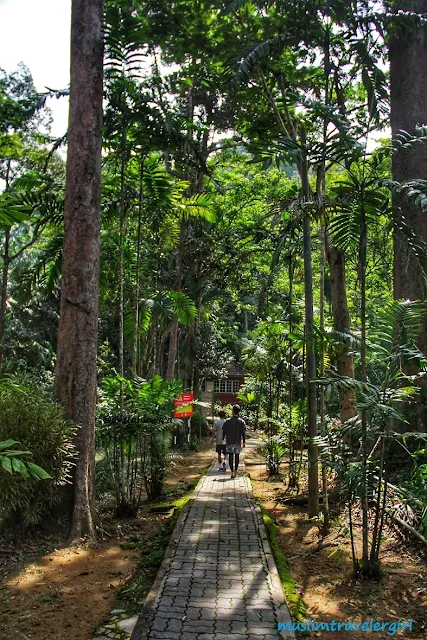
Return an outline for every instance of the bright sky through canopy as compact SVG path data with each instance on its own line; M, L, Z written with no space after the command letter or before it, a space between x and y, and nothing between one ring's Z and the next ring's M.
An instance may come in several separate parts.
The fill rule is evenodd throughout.
M65 89L69 83L71 0L0 0L0 67L9 73L15 70L20 61L30 69L37 91L44 91L46 86L52 89ZM49 100L48 105L53 113L52 136L62 136L67 129L68 113L68 98Z

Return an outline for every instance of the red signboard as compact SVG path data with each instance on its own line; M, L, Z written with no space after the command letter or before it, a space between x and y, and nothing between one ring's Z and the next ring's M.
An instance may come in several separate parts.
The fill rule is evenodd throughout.
M176 408L174 414L174 418L178 418L189 417L193 416L194 412L193 408L194 394L192 393L181 393L178 398L174 400L174 404Z

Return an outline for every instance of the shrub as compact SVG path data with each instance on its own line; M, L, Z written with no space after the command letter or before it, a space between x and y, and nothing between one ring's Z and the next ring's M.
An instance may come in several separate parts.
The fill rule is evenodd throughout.
M15 527L24 527L38 522L49 510L59 498L59 487L64 484L69 476L74 452L75 425L65 419L62 409L47 394L32 386L22 389L10 385L10 387L0 387L0 441L11 439L19 442L20 448L32 452L31 461L46 471L52 477L41 482L31 476L27 478L21 474L0 473L0 523L7 521Z
M190 425L191 423L191 429L192 435L199 437L199 433L202 437L210 435L210 430L205 416L200 408L196 406L194 410L194 414L191 418Z
M143 498L143 487L151 500L162 494L164 480L169 469L170 462L169 451L173 428L176 423L171 417L174 405L174 400L182 389L178 381L165 381L159 376L148 382L141 379L129 380L114 376L104 380L97 409L97 438L98 452L102 460L98 462L96 471L98 475L97 490L106 493L113 485L116 499L116 515L120 517L135 516ZM121 381L123 386L124 405L122 415L120 411L120 385ZM112 484L108 481L108 468Z

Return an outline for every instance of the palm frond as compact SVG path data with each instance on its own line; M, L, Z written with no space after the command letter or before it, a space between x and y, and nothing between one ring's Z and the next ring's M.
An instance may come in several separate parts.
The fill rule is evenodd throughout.
M382 184L390 189L393 195L398 196L404 201L418 207L423 213L427 213L427 180L417 179L415 180L411 180L401 183L395 181L387 180L382 181Z
M196 316L197 312L194 302L190 297L183 293L179 291L170 291L168 294L171 300L171 304L174 311L178 319L181 324L190 325Z
M187 198L183 197L182 196L175 200L175 206L181 211L184 218L186 219L193 217L202 218L209 222L215 222L215 214L212 208L210 197L206 194L201 194L196 194Z
M145 40L142 24L139 18L129 9L110 4L107 8L105 14L105 33L104 37L105 45L105 58L106 76L113 78L125 75L129 77L137 77L140 73L140 67L144 57L144 54L142 50Z
M235 81L239 84L247 84L258 66L261 62L282 51L286 43L286 39L284 36L280 35L256 45L254 45L250 53L241 61L237 72L235 76Z

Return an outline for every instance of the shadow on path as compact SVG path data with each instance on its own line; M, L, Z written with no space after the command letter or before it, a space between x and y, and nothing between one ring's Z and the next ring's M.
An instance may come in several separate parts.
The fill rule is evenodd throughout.
M245 477L240 468L238 477L232 481L230 475L212 468L200 482L196 490L195 498L188 509L182 513L172 537L171 546L132 634L132 640L242 640L250 638L258 640L276 640L281 637L294 638L293 632L277 632L277 623L290 621L289 613L283 599L283 594L270 550L259 510L254 502L249 478Z

